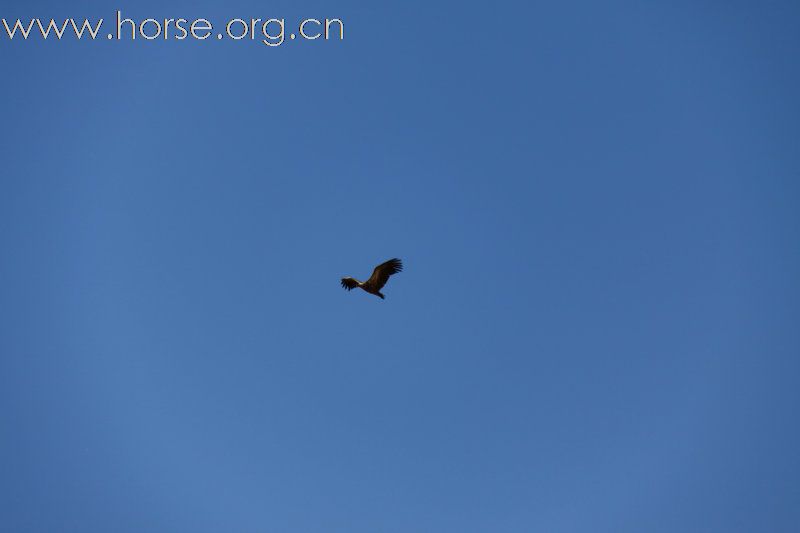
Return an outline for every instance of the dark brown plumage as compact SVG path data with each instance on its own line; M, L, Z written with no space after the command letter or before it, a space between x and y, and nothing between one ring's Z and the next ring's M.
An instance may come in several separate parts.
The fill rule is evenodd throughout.
M349 291L355 288L360 288L383 299L384 295L380 291L385 285L391 275L401 272L403 267L400 259L394 258L377 266L368 280L363 283L351 277L342 278L341 285Z

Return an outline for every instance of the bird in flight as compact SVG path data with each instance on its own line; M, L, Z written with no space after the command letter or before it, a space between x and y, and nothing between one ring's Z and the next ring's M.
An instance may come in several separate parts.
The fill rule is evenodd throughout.
M368 280L364 282L359 281L351 277L342 278L341 285L349 291L355 288L360 288L369 293L384 299L384 295L379 291L387 282L390 276L402 271L403 266L400 259L395 258L387 261L377 266Z

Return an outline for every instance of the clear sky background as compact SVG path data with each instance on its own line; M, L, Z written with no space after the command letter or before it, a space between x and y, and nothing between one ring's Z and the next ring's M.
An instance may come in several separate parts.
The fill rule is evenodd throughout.
M0 5L0 17L113 17L117 8L133 18L198 18L339 17L345 22L345 42L288 42L280 48L234 42L0 42L0 530L11 532L344 532L610 532L797 532L800 528L800 246L800 4L793 2L317 2L22 2ZM367 277L375 264L397 255L407 267L385 287L386 300L340 288L340 276Z

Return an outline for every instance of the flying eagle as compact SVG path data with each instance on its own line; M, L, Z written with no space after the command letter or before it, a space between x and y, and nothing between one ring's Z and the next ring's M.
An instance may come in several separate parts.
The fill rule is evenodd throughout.
M402 271L402 263L400 259L395 258L387 261L377 266L368 280L363 283L351 277L342 278L341 285L349 291L357 287L362 289L371 294L378 296L384 300L384 295L379 291L387 282L390 276Z

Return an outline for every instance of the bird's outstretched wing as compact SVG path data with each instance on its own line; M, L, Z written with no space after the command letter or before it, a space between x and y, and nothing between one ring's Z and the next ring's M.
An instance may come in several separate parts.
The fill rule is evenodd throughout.
M359 282L355 279L351 277L346 277L341 279L341 286L349 291L358 286Z
M391 275L401 272L403 267L400 259L394 258L379 265L375 268L371 276L365 283L375 290L380 290L386 283Z

